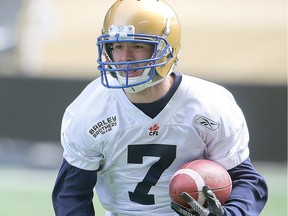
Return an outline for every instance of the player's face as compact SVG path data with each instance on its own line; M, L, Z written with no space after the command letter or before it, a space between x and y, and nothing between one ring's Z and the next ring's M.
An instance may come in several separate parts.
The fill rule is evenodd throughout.
M154 46L150 44L144 43L136 43L125 42L121 43L113 43L113 61L116 62L127 62L132 61L143 60L151 58L152 55L154 50ZM143 72L142 68L141 70L130 70L128 76L131 77L135 77L140 76ZM147 66L147 62L145 63L140 63L131 65L131 67ZM126 76L124 71L120 72L121 76ZM123 65L118 67L122 68L120 67L126 68L126 65Z

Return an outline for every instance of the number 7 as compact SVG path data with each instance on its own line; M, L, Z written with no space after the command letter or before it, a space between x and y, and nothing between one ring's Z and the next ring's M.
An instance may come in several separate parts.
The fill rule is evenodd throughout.
M128 145L128 163L138 164L142 164L144 156L156 157L160 157L160 159L150 167L143 180L137 184L136 188L135 188L134 192L129 191L129 196L130 200L144 205L151 205L155 204L154 194L149 195L148 193L153 185L154 187L158 181L163 173L172 163L176 157L176 145L154 144L148 144L144 145Z

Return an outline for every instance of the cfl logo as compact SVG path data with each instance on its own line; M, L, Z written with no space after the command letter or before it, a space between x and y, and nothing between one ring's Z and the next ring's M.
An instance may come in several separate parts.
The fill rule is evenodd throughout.
M160 128L158 124L156 124L152 125L149 129L150 133L149 131L149 136L158 136L159 134L159 128Z

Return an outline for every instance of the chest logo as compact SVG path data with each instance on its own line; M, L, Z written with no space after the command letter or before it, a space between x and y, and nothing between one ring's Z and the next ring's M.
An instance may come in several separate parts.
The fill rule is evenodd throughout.
M108 132L112 130L113 128L113 127L117 126L117 120L116 116L112 116L107 118L103 120L102 120L97 123L89 130L89 134L96 138L99 134L103 135Z
M158 124L155 124L150 127L149 128L149 136L158 136L159 135L159 131L158 131L160 127L159 126Z
M216 122L206 117L203 116L199 117L199 118L195 120L195 124L196 123L205 127L213 131L217 129L219 126L220 125Z

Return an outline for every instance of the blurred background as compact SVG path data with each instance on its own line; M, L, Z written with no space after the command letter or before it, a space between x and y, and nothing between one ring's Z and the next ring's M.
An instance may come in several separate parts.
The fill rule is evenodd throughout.
M59 140L61 119L65 109L90 81L99 76L96 61L97 55L96 38L100 35L103 18L106 12L115 0L0 0L0 215L53 215L51 200L51 192L62 158L62 148ZM269 184L270 192L269 202L262 215L287 215L287 9L287 0L281 0L200 0L167 0L177 13L182 24L182 47L180 63L176 69L188 74L212 81L222 85L232 92L245 115L249 127L251 139L250 144L251 158L259 172L263 174ZM100 206L96 196L95 205ZM102 209L97 215L104 215Z

